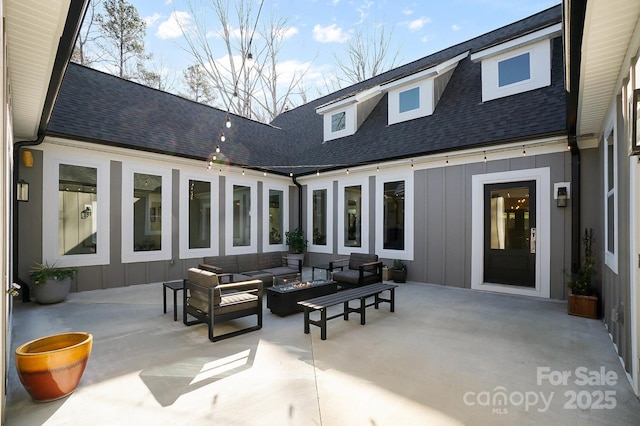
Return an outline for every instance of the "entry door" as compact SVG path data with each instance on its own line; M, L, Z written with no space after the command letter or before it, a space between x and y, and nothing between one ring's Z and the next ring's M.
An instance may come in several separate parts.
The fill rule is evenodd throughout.
M486 184L484 188L484 282L531 288L535 288L536 228L536 204L535 181L514 182L493 184Z

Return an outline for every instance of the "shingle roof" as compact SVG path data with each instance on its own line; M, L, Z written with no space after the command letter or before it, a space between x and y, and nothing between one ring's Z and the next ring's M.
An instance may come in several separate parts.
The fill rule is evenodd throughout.
M483 103L481 95L480 63L474 63L467 57L458 64L432 116L387 126L387 95L383 97L354 135L323 143L323 117L315 113L317 107L378 85L428 68L467 51L475 51L561 21L562 6L558 5L525 19L405 65L283 113L272 122L272 126L239 117L232 117L233 127L225 130L226 142L221 145L228 161L250 167L286 165L297 165L296 174L315 172L319 165L334 168L384 160L500 143L566 132L563 54L561 40L555 39L552 46L552 84L548 87ZM208 158L218 141L218 132L225 118L226 112L74 64L69 65L47 133L93 142L203 159ZM277 168L275 172L288 173L289 170Z

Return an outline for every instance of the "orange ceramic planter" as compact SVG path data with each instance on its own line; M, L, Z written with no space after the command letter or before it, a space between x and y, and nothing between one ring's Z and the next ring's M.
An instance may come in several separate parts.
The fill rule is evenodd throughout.
M83 332L70 332L45 337L28 342L17 348L15 352L15 361L18 375L23 385L34 401L43 402L59 399L71 393L77 386L85 369L92 347L93 335Z

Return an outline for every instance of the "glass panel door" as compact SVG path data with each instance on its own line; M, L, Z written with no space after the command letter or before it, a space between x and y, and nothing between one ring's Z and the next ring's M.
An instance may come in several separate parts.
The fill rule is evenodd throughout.
M536 225L535 209L535 181L526 181L485 185L484 232L485 237L484 246L484 281L492 283L528 287L535 287Z

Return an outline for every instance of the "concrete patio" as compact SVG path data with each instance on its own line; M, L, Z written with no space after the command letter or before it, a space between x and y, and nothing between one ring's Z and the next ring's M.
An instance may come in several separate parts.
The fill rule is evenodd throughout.
M180 306L178 322L174 322L171 308L163 315L161 283L71 294L65 302L54 305L14 302L12 353L19 344L45 335L69 331L88 331L94 335L93 351L80 385L70 396L50 403L33 403L17 378L12 358L9 372L6 425L179 425L196 424L239 425L403 425L597 424L616 425L640 424L640 401L635 397L602 322L567 315L565 302L509 296L410 282L396 289L396 313L390 313L387 305L367 309L367 325L361 326L358 319L329 321L327 341L321 341L318 327L312 327L310 336L303 333L303 314L278 318L265 308L263 330L214 343L207 339L205 325L183 326ZM564 373L567 380L556 380ZM609 378L603 385L603 373Z

